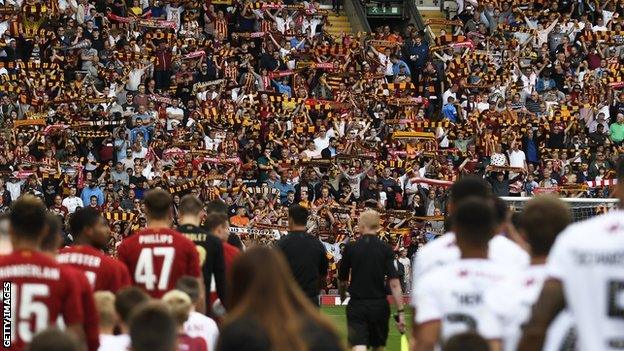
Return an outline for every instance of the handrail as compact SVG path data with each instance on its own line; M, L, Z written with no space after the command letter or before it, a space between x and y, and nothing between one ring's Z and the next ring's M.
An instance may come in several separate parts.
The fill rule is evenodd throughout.
M370 25L368 21L366 13L360 1L361 0L344 0L344 10L348 15L350 22L353 18L354 21L350 23L356 31L361 32L365 32L370 33L371 29Z

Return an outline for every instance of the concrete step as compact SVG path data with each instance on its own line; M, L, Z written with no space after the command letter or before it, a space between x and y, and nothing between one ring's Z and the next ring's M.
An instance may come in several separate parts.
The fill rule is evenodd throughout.
M328 21L330 23L350 23L348 19L346 18L337 18L333 19L329 18Z
M347 27L351 27L351 24L347 22L348 23L342 23L330 22L329 25L329 27L340 27L342 28Z
M419 7L419 11L424 20L431 19L446 19L445 14L437 8L425 7ZM444 29L448 33L450 33L452 29L450 26L438 25L431 25L430 27L435 35L439 35L440 30Z
M348 17L343 15L339 15L333 14L328 15L328 21L329 25L324 29L329 33L333 35L338 35L341 33L348 33L352 32L351 24Z
M445 18L445 14L442 12L438 10L425 10L419 9L420 14L421 14L424 19L431 18L439 18L443 19Z

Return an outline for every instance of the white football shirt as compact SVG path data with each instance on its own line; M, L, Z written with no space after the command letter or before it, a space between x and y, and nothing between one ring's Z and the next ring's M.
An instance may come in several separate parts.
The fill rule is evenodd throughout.
M502 334L499 323L495 316L485 303L485 293L504 281L505 277L516 274L514 269L486 259L463 259L432 269L423 275L414 292L416 303L415 322L420 324L432 321L441 321L441 339L445 340L456 334L468 331L473 331L478 333L488 340L500 338Z
M547 275L546 265L532 265L516 275L506 278L505 281L490 291L486 293L486 304L496 316L501 324L503 339L503 351L515 351L522 334L522 326L530 319L533 304L537 301ZM543 350L550 351L571 350L575 340L575 332L571 315L567 310L560 313L555 319L549 328Z
M416 283L423 274L435 267L459 260L460 258L460 251L455 242L455 233L449 232L444 235L428 243L418 250L415 256L413 267L413 277L412 282ZM507 266L522 268L528 266L530 259L529 255L521 248L512 241L501 235L496 235L489 242L489 259Z
M562 282L567 305L573 316L574 322L578 329L580 350L586 351L619 350L624 349L624 211L618 210L571 225L558 237L550 254L547 267L550 276Z

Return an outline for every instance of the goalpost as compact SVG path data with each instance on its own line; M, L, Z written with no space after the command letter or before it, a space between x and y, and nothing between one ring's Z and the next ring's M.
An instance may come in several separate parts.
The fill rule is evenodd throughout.
M581 221L603 213L605 213L618 208L619 204L619 200L614 198L559 198L569 205L572 215L573 221ZM521 211L527 201L531 199L531 197L501 197L510 207L514 211Z

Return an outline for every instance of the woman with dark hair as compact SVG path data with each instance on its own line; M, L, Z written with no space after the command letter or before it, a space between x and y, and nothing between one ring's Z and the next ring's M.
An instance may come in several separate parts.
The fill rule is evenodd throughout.
M229 274L229 300L231 307L223 326L217 349L221 351L289 351L293 350L304 351L341 351L343 347L333 327L321 316L297 285L283 256L278 251L263 247L256 247L244 252L234 263Z

